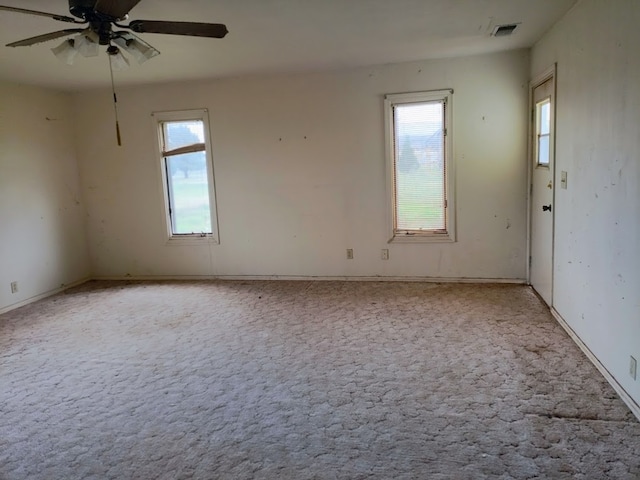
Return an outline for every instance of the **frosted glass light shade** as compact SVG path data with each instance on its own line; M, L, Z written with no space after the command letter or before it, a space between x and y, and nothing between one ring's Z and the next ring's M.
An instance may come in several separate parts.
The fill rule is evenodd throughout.
M139 65L159 54L159 51L149 45L142 42L135 38L130 38L118 37L113 39L113 42L122 48L128 53L135 58Z
M79 52L75 47L75 43L73 39L67 39L58 46L51 49L54 55L61 61L69 65L73 64L76 57Z
M98 40L97 35L93 32L89 30L84 32L80 34L74 39L75 43L75 47L79 52L79 53L85 57L92 57L98 55Z
M112 69L118 71L126 70L129 66L129 61L123 56L118 47L112 45L108 47L107 52L109 56L109 61L110 59Z

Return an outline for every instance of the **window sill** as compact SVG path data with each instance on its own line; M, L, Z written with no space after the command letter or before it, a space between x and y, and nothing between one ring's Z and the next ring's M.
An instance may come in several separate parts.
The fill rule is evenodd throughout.
M436 234L436 233L418 233L414 234L394 234L392 238L387 243L451 243L455 242L455 239L451 233Z
M187 235L173 236L166 239L166 245L176 246L191 245L218 244L219 242L213 235L209 234L205 235Z

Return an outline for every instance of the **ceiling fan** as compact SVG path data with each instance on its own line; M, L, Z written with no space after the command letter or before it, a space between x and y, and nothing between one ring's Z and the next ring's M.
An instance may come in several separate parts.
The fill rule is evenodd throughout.
M121 54L120 47L126 51L141 63L159 54L159 51L133 33L152 33L215 38L224 38L228 32L225 24L193 22L145 20L134 20L125 25L118 22L128 21L129 13L141 0L68 0L70 16L56 14L8 6L0 6L0 10L32 15L48 17L55 20L72 24L84 25L84 28L69 28L6 44L10 47L29 46L63 37L76 36L66 39L60 46L51 49L55 56L67 64L72 64L78 53L86 57L98 55L98 45L107 46L109 61L116 119L117 145L121 145L120 133L117 118L117 100L113 83L113 70L120 70L128 67L129 61Z
M108 45L107 52L112 57L117 57L120 62L112 62L116 68L119 64L124 67L118 45L137 59L141 63L159 54L160 52L131 32L140 33L153 33L216 38L222 38L229 32L224 24L217 24L194 22L135 20L124 25L119 22L128 20L129 12L142 0L68 0L69 10L74 17L8 6L0 6L0 10L47 17L66 23L87 25L83 28L69 28L25 39L7 44L8 47L28 46L76 34L75 38L66 40L59 47L52 49L56 56L70 65L77 52L84 56L95 56L98 52L98 45Z

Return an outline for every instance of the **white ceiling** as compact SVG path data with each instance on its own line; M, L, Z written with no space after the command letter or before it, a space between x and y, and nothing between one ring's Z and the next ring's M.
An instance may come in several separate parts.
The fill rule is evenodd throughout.
M144 0L131 11L130 19L198 21L226 24L230 32L224 40L152 34L141 34L142 38L163 53L140 66L132 60L132 67L127 72L115 72L119 85L237 76L250 74L313 71L485 53L532 46L544 33L569 10L576 0ZM59 39L29 47L8 48L0 46L0 79L72 91L109 85L109 73L105 46L98 57L77 59L73 66L62 64L49 50L61 43ZM32 36L75 26L47 18L0 11L0 45ZM0 0L0 4L68 15L67 0ZM493 26L506 23L521 23L512 36L498 38L490 36Z

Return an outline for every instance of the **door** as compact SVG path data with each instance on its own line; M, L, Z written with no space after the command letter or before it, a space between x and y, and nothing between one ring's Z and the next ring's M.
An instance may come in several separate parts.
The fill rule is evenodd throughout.
M531 164L530 217L531 221L530 256L530 283L548 305L552 306L553 268L554 191L554 163L555 137L554 133L555 101L555 78L553 70L540 80L532 83L532 109Z

